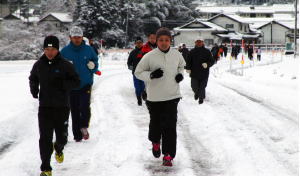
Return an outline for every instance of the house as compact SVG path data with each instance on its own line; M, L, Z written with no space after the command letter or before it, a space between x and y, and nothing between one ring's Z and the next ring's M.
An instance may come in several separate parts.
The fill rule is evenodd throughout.
M64 31L68 31L68 30L70 26L73 21L72 16L71 16L67 13L49 13L49 14L40 19L38 23L39 25L42 24L47 24L52 26L58 29L62 32Z
M260 35L259 33L255 34L243 34L236 32L229 31L228 33L220 33L215 35L218 36L223 43L230 43L230 41L232 41L236 43L241 43L242 39L243 41L244 39L245 43L252 43L254 41L256 43L260 42L259 41Z
M219 14L209 19L208 20L208 21L224 28L229 32L217 35L218 37L222 38L221 40L225 42L229 42L231 40L245 40L245 42L252 43L253 41L257 43L260 36L259 33L254 30L250 30L250 22L247 21L243 18L237 15L221 14Z
M4 20L21 20L20 17L14 14L11 13L3 17Z
M278 15L283 14L290 15L288 16L293 17L294 13L294 4L274 4L271 6L263 6L243 5L235 5L231 6L227 5L226 6L218 5L211 5L207 6L199 5L196 9L199 13L201 18L205 18L208 19L220 13L229 14L239 15L240 17L251 18L272 18Z
M250 32L249 25L249 23L244 21L243 20L240 16L236 15L230 15L221 13L221 14L216 15L209 19L207 20L209 21L220 26L221 26L226 29L230 31L233 31L241 33L246 33Z
M174 45L177 46L183 43L190 47L194 46L194 43L196 38L203 38L206 46L210 46L214 44L215 43L219 43L221 42L219 37L214 34L221 33L228 31L222 27L210 22L201 20L200 19L196 19L182 26L173 29L174 33L175 33L174 38Z
M281 44L283 44L293 42L294 38L294 34L295 24L293 20L289 21L281 21L273 20L269 22L258 27L258 30L260 30L262 35L262 43Z
M29 9L28 17L27 18L21 15L21 11L19 9L14 12L9 14L4 17L5 20L19 20L25 23L31 24L36 23L39 21L39 17L37 16L32 15L34 14L34 9Z
M220 14L208 19L210 20L197 19L188 23L184 25L173 29L174 33L175 33L174 38L174 45L177 46L184 42L188 46L194 46L194 39L199 37L204 39L206 46L210 46L216 43L220 44L221 43L230 43L231 40L237 43L241 43L241 39L245 41L245 43L253 43L251 42L259 43L261 34L260 31L254 30L250 30L250 23L246 21L242 18L236 15L230 15Z

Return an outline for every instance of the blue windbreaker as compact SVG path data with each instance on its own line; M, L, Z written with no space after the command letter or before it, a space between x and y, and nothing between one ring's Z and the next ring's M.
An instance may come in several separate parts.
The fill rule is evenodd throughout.
M83 41L81 45L77 46L75 45L71 42L61 50L61 53L62 57L72 62L74 66L76 71L79 75L80 79L80 87L77 89L80 89L87 85L92 85L93 83L93 77L94 73L98 70L98 57L95 52L90 46L86 45L84 41ZM87 66L87 65L89 61L90 61L94 62L95 66L94 70L90 70Z

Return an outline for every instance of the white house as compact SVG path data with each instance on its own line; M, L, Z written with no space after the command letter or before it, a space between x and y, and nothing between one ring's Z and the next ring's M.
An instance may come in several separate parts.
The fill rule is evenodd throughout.
M198 19L196 19L182 26L172 29L175 33L174 38L174 45L177 46L181 44L181 43L185 43L185 44L190 47L195 45L194 44L196 38L200 38L204 39L206 46L210 46L214 44L214 43L218 43L220 42L220 38L214 34L219 33L226 32L227 30L222 27L207 21L202 21Z
M262 43L282 44L284 44L288 42L293 42L294 34L295 24L293 20L289 21L279 21L273 20L257 28L261 31L262 37Z
M55 27L61 31L68 31L70 26L73 21L72 16L71 16L67 13L50 13L39 20L38 24L47 24L52 26Z
M195 9L200 13L200 17L208 19L216 15L221 13L228 14L233 14L238 15L242 17L261 18L272 18L278 15L283 14L290 15L288 16L293 17L294 13L294 5L292 4L275 4L271 6L263 6L243 5L228 5L224 6L220 5L213 5L206 6L200 5Z
M250 32L249 25L249 23L244 21L241 17L237 15L219 14L218 14L207 20L209 21L220 26L221 26L226 29L230 31L233 31L241 33L246 33Z
M20 20L25 23L31 24L36 23L39 21L39 17L35 15L34 16L34 11L36 10L32 9L29 9L28 17L25 18L25 17L21 15L21 12L19 8L18 10L17 10L13 13L9 14L4 17L5 20Z
M250 27L250 22L245 19L247 18L243 18L237 15L219 14L207 20L209 21L224 28L229 32L225 33L219 33L217 36L223 39L221 40L225 42L230 42L230 40L245 40L245 42L252 43L253 41L257 43L259 41L260 33L255 30L251 30Z

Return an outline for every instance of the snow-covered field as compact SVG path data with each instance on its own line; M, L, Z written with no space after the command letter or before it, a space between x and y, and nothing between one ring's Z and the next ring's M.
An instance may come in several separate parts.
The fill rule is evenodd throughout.
M179 103L178 124L178 149L173 168L166 168L161 165L161 159L155 159L151 152L151 144L147 139L149 116L145 105L137 107L134 92L132 76L126 65L127 53L110 53L102 62L102 76L96 76L92 94L92 114L90 130L91 139L80 143L74 143L71 128L69 130L69 142L65 150L65 160L63 164L58 164L52 158L53 176L219 176L295 176L299 174L298 153L299 123L298 81L299 59L277 54L264 54L262 63L250 63L246 58L242 77L240 61L232 61L232 74L228 71L230 67L230 59L224 59L211 68L211 72L207 90L207 98L202 106L193 100L193 94L190 85L190 79L187 74L181 85L183 100ZM40 164L38 142L39 137L37 119L38 102L30 96L28 81L29 72L34 61L5 61L0 63L0 117L0 176L38 176Z

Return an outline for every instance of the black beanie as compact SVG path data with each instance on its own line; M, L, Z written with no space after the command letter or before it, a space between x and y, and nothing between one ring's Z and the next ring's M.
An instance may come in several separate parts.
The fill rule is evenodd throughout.
M135 42L139 41L143 42L143 39L140 37L136 37Z
M160 36L165 35L170 37L171 40L172 38L171 33L169 29L165 27L161 27L163 28L158 29L156 33L156 38L157 40Z
M48 47L53 47L57 49L58 51L59 49L59 39L55 36L47 36L44 41L44 49Z

